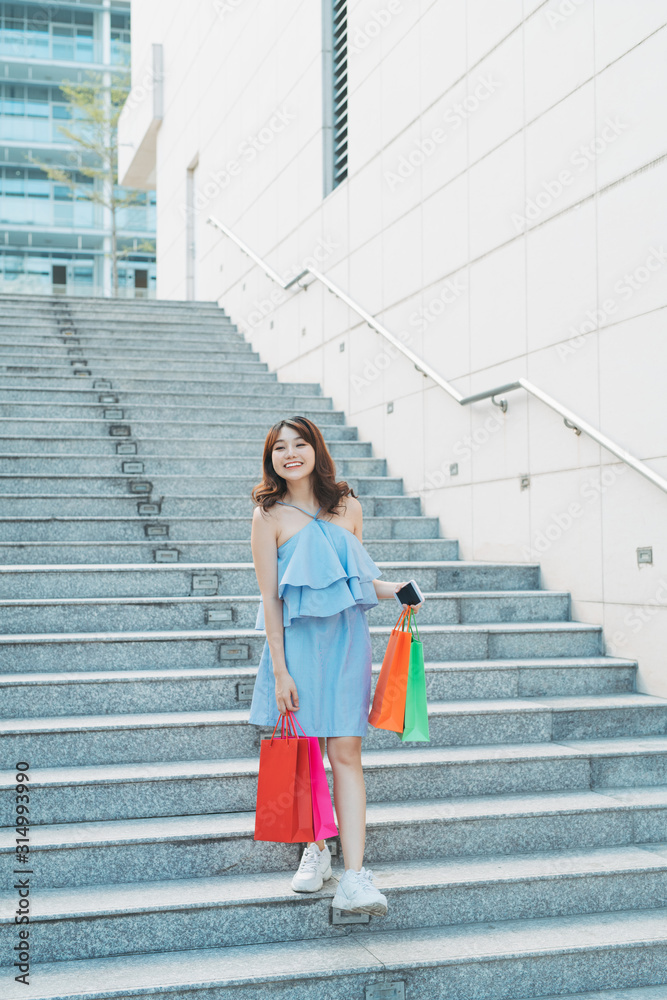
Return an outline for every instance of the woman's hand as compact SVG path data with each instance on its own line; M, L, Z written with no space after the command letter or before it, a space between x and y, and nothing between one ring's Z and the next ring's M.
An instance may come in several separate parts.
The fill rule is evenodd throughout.
M375 579L373 585L378 599L392 599L397 592L410 581L393 582ZM423 605L424 601L422 601L418 604L414 605L401 604L404 610L410 607L415 611Z
M277 674L275 680L275 694L276 700L280 714L284 715L288 709L290 711L295 711L299 708L297 688L293 678L286 669Z
M402 606L405 611L409 606L415 613L422 606L424 602L423 601L419 603L414 605L409 605L404 602ZM393 585L393 593L396 593L405 586L410 581L403 581Z

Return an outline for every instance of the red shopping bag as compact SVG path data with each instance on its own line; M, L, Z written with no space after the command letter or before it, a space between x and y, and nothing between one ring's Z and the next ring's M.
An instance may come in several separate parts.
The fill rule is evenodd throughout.
M390 730L399 733L403 733L411 644L412 638L409 626L411 611L409 607L402 611L391 633L378 680L375 689L372 707L369 716L369 723L376 728Z
M309 745L310 777L310 787L312 803L313 817L314 840L319 840L338 835L338 829L334 820L333 807L318 738L317 736L307 737ZM305 732L295 716L293 721L305 736ZM288 709L287 715L292 714Z
M314 835L308 737L299 737L283 714L276 723L271 738L261 740L254 836L255 840L289 843L310 842L316 839ZM282 719L280 738L275 737L275 730Z

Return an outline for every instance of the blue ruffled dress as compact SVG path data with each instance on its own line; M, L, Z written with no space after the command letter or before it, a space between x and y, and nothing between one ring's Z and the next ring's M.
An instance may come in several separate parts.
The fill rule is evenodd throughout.
M296 683L300 707L294 714L307 736L363 736L367 733L371 686L371 644L366 612L378 603L372 581L382 574L352 531L318 518L319 508L311 521L278 548L278 594L283 602L284 645L287 670ZM271 654L266 640L259 665L249 716L250 724L273 727L279 718ZM261 599L255 629L265 629L263 606Z

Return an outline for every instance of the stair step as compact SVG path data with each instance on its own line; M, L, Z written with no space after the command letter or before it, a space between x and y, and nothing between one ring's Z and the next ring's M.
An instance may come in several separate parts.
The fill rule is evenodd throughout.
M116 712L202 711L213 705L220 709L248 707L257 668L252 666L217 667L207 669L190 668L67 671L0 673L0 718L36 717L50 715L101 714L112 704ZM425 662L426 691L429 701L445 701L561 695L630 693L634 689L636 661L603 656L583 658L508 659L504 660ZM372 664L372 675L379 674L381 663Z
M140 343L153 341L161 336L184 342L200 338L214 340L216 336L233 336L240 340L244 339L237 326L219 309L217 313L174 314L170 316L158 315L139 317L123 314L108 316L91 312L58 316L38 312L27 316L25 308L20 318L16 313L6 312L4 305L0 313L0 332L5 338L15 336L17 343L28 342L37 336L41 338L51 337L51 341L62 342L84 337L92 342L115 344L116 337L127 338ZM21 325L17 330L17 317Z
M153 329L172 334L185 341L191 333L200 334L208 331L212 336L219 330L236 330L235 325L227 318L210 315L191 316L183 315L157 315L142 317L140 321L130 313L109 317L104 314L90 311L70 315L64 318L41 316L33 319L24 315L20 322L24 334L37 330L51 331L58 336L67 336L67 331L71 331L71 337L88 333L106 336L112 336L115 331L131 331L141 338L150 335ZM0 329L4 328L8 331L15 331L16 321L13 317L0 319Z
M118 954L140 954L156 950L175 952L183 946L183 921L188 923L188 944L193 948L214 948L224 941L226 947L244 946L250 937L255 944L284 941L346 938L350 928L329 923L331 904L343 867L334 861L332 878L316 893L298 893L291 889L292 872L273 872L242 876L212 877L41 890L31 910L31 923L37 927L31 962L68 961ZM667 884L667 844L648 849L632 845L585 851L546 852L529 855L482 857L374 864L373 872L378 886L388 899L388 913L383 917L372 917L358 929L371 944L376 934L422 927L469 925L472 932L481 923L628 910L641 891L645 909L663 906ZM13 920L11 895L4 906L0 897L0 940L4 954L11 954ZM264 918L268 908L273 919Z
M643 736L521 744L481 745L447 747L394 745L393 749L362 749L368 803L453 798L457 797L599 789L667 785L667 736L647 737ZM254 810L257 792L258 759L256 749L253 756L246 757L131 763L69 764L31 767L29 784L41 807L33 825L85 822ZM14 772L0 772L0 789L11 790L16 781ZM11 823L9 795L0 812L0 826ZM333 791L332 769L325 757L329 788Z
M132 421L133 436L141 438L182 439L225 439L255 436L263 442L267 432L266 422L257 423L255 418L242 423L235 420L231 418L219 422L186 420L177 422L163 421ZM71 435L84 436L97 432L100 439L109 437L110 420L94 422L77 418L61 419L21 419L0 416L0 434L4 437L10 434L19 436L53 434L63 437ZM331 411L323 411L318 417L318 424L326 441L351 441L357 439L356 429L327 418Z
M124 347L153 348L162 344L179 348L186 346L196 350L201 347L208 349L221 345L246 343L242 335L235 326L228 321L212 318L201 318L188 322L180 320L163 325L161 321L139 326L126 320L113 320L109 323L99 323L90 318L81 319L66 323L59 323L43 318L27 321L24 331L16 331L14 324L2 321L0 316L0 339L6 341L8 337L17 345L42 345L46 347L98 346L104 349L116 347L121 351Z
M150 456L141 454L125 456L99 454L95 455L50 455L46 454L22 456L0 455L4 480L13 475L20 477L30 473L45 476L96 476L101 477L114 476L125 471L125 467L128 462L132 465L141 464L142 469L137 473L135 469L127 470L130 474L140 474L148 478L155 476L212 476L244 476L258 478L257 470L261 465L261 456L191 457L172 457L168 453ZM337 475L341 477L384 477L386 473L386 460L368 457L346 457L335 460Z
M247 394L235 394L227 393L218 397L215 403L204 407L195 400L188 402L164 402L148 403L134 402L121 405L78 402L61 403L21 401L0 402L0 416L16 420L78 418L88 420L103 420L109 423L150 420L164 420L212 423L223 422L231 416L237 421L246 418L256 420L260 413L267 427L298 407L298 412L316 422L324 411L327 423L344 423L344 413L331 409L331 401L328 397L284 394L278 399L256 397L251 403ZM123 411L123 417L109 416L117 409ZM86 376L86 385L91 377Z
M306 408L305 416L311 411L326 411L328 423L343 423L343 412L332 410L330 397L285 392L275 399L258 395L251 401L245 392L221 392L206 410L197 402L198 393L180 393L166 391L158 394L162 400L154 403L129 400L124 404L101 403L97 400L72 402L43 399L39 393L32 391L33 399L0 401L0 416L16 419L37 417L48 418L74 417L112 421L119 418L104 416L108 409L125 409L129 415L150 420L180 419L181 416L192 421L214 422L218 417L223 421L232 416L235 422L247 416L256 420L259 413L267 420L281 419L285 414L276 410L276 406L289 407L299 405ZM106 380L89 374L84 377L72 376L72 387L83 384L86 392L92 391L92 383ZM249 382L255 382L254 372L249 372ZM109 392L113 394L114 390L98 389L97 392ZM340 412L339 420L333 415ZM140 398L146 393L137 393ZM185 398L179 402L180 394Z
M218 362L251 360L260 363L259 355L251 345L230 328L220 327L216 324L208 329L195 326L183 338L177 329L167 330L153 337L138 337L130 331L96 331L87 333L78 328L70 333L37 327L28 327L24 335L14 338L5 326L0 325L0 367L9 375L16 374L16 366L27 366L37 369L59 368L70 365L77 358L85 359L83 363L107 373L121 371L136 362L142 367L155 363L160 370L170 364L202 365L207 360Z
M237 1000L253 1000L268 989L275 1000L319 1000L326 981L326 996L336 1000L362 996L366 985L403 981L410 1000L422 1000L445 995L451 1000L466 1000L480 993L489 1000L562 989L565 982L570 990L649 985L667 977L667 910L656 909L512 921L407 930L382 931L362 937L361 932L334 939L320 937L306 942L286 942L189 950L39 964L32 967L33 986L27 987L18 983L7 986L6 1000L37 997L43 1000L123 997L177 991L179 997L212 996L214 990L229 992L232 987Z
M38 565L68 563L153 563L165 558L175 562L245 562L252 557L250 541L220 539L212 537L173 539L139 537L144 533L138 531L136 540L114 541L44 541L0 542L0 559L4 565L34 563ZM411 561L431 558L455 559L458 554L458 541L445 539L376 539L366 541L365 546L371 558L378 562L393 560Z
M222 359L213 361L147 360L137 360L117 361L112 365L94 361L81 363L77 367L86 369L85 378L90 381L103 376L111 380L134 373L142 374L157 373L169 378L173 374L184 374L192 377L198 374L206 375L216 371L221 374L244 373L255 375L269 371L266 363L255 360L250 356L240 355L233 359ZM82 376L76 374L77 362L75 358L65 358L59 363L47 360L36 365L18 360L5 363L0 362L0 377L22 374L27 376L39 378L61 378L69 374L75 382L82 382Z
M251 527L251 516L224 516L210 517L180 516L165 518L148 516L138 518L135 511L132 517L80 517L57 515L49 517L25 516L0 516L0 542L75 541L96 541L100 542L144 539L148 536L159 537L161 528L163 537L171 540L210 539L247 542ZM364 537L366 541L391 540L438 541L439 522L437 518L399 516L395 517L377 517L369 514L364 520Z
M656 986L641 987L622 989L596 990L592 992L554 996L548 997L532 998L532 1000L667 1000L667 983Z
M191 712L183 711L64 716L0 719L0 738L5 760L26 759L34 766L77 764L165 761L247 756L258 752L260 736L272 733L271 729L248 724L249 707ZM558 742L596 738L667 735L667 700L634 693L605 695L463 700L432 702L428 705L430 745L435 747L489 744ZM399 734L368 726L364 745L369 749L390 749L401 743Z
M260 594L252 564L207 561L206 563L122 564L0 565L0 598L118 597L149 596L189 596L193 591L193 582L205 575L211 585L210 594L216 594L221 587L225 593ZM442 560L438 561L382 562L378 564L385 579L403 579L418 578L424 592L463 590L534 590L538 587L539 564L510 564Z
M129 326L140 336L162 329L166 325L176 325L185 330L190 326L198 324L228 326L238 329L223 309L169 309L145 307L138 313L134 307L119 308L109 312L105 307L95 306L57 310L50 308L31 307L27 309L25 303L21 305L0 301L0 321L9 330L24 333L28 326L43 325L63 332L85 324L94 330L106 330L115 326Z
M65 338L87 335L107 339L119 332L131 335L141 340L163 333L185 341L192 334L209 334L213 337L217 331L237 333L238 338L242 337L235 324L222 313L197 313L190 315L186 312L167 314L158 312L140 317L129 312L119 312L115 315L106 315L102 312L89 310L78 313L51 314L38 312L33 315L24 309L22 315L9 311L1 303L0 318L0 331L17 335L17 340L28 339L36 332L51 333L54 337Z
M16 494L0 494L0 510L4 518L13 520L18 516L43 517L52 518L54 507L53 499L57 497L58 516L85 518L98 516L104 519L117 517L134 518L138 515L146 521L162 517L198 517L219 516L222 510L226 516L252 516L253 504L249 495L214 495L184 496L174 495L153 499L152 513L146 513L143 507L145 499L129 494L121 496L106 494L82 496L63 493L54 495ZM420 508L419 497L387 496L358 496L365 518L382 517L419 518L419 523L428 524L430 520L419 513Z
M31 314L45 311L52 315L57 312L92 309L101 310L107 314L130 310L134 316L139 315L138 310L144 313L153 312L215 312L226 316L225 310L213 300L199 300L195 302L183 300L150 298L128 300L123 298L102 298L98 296L80 296L54 295L49 293L32 295L28 298L24 293L2 292L0 296L0 305L3 309L14 308L25 314L28 310Z
M84 296L53 295L49 293L32 295L28 298L24 293L2 292L0 296L0 305L32 312L37 312L42 309L47 310L52 314L58 311L95 309L101 310L107 314L130 310L134 316L139 315L138 311L147 313L165 311L198 313L211 311L226 315L225 310L213 300L199 300L195 302L183 300L150 298L128 300L123 298L102 298L94 295Z
M222 371L216 378L193 378L186 373L170 372L166 377L158 377L154 374L138 377L103 379L96 377L55 377L23 375L6 376L1 373L0 402L6 404L13 401L33 404L50 403L62 404L86 402L98 404L100 395L118 396L123 405L151 402L159 403L182 402L188 406L201 395L214 405L242 384L255 395L271 397L278 402L285 396L303 395L308 398L319 395L309 383L295 383L278 382L271 372ZM111 382L112 389L93 388L96 382Z
M199 300L195 302L171 299L136 299L128 300L121 298L101 298L97 296L74 296L46 294L41 295L35 294L27 298L25 294L4 292L0 296L0 304L4 309L13 307L25 314L28 309L31 313L43 310L52 314L69 310L97 310L109 315L115 312L129 311L134 317L142 313L181 312L196 313L203 312L216 312L222 315L226 315L225 311L214 300Z
M212 627L207 630L170 630L166 631L50 633L0 635L1 672L101 669L182 666L211 667L234 660L250 665L258 664L264 647L265 633L254 629L220 629ZM483 624L423 625L420 629L425 658L429 660L503 658L528 656L537 647L545 656L597 656L601 654L602 636L600 626L568 621L519 623L493 622ZM389 625L369 626L373 659L381 660L384 655L391 630Z
M73 355L95 360L96 364L108 362L111 366L118 361L138 360L149 361L153 359L160 361L165 359L164 341L159 341L128 344L119 344L115 337L113 342L103 341L81 343L88 338L61 336L55 342L53 338L32 341L7 339L0 327L0 359L3 364L13 364L16 358L23 363L68 363ZM224 343L202 341L197 350L197 361L223 359L229 354L233 360L240 354L258 357L251 344L243 339L238 338ZM169 350L169 359L192 361L193 356L192 343L184 345L175 340Z
M143 436L140 441L132 440L138 458L156 455L172 457L252 457L261 462L263 439L231 440L227 438L172 438L160 437L151 439ZM100 433L96 436L60 438L16 436L0 438L0 453L4 455L26 456L31 455L115 455L119 446L126 447L128 442L119 442L107 434ZM361 440L327 440L327 446L334 459L342 458L371 457L372 449L370 443ZM423 518L437 523L437 518Z
M34 326L42 325L58 331L87 328L97 331L128 327L141 336L156 328L160 330L169 327L186 332L188 328L202 325L207 327L226 326L236 327L222 310L203 310L199 311L142 309L143 316L136 312L134 308L119 309L110 314L105 308L93 307L55 311L26 310L25 306L13 311L2 301L0 313L2 325L13 331L19 323L23 332Z
M259 596L238 597L231 595L214 597L153 598L77 599L73 598L36 601L0 601L0 611L4 634L104 631L128 631L202 628L226 620L238 627L254 629L259 607ZM425 604L417 613L417 626L464 623L569 621L569 594L543 591L504 591L483 593L471 591L445 594L426 592ZM367 615L370 624L394 625L400 609L397 604L382 599Z
M657 787L559 791L368 803L365 865L480 855L512 855L543 851L578 850L629 845L664 844L667 840L667 786ZM255 812L246 811L39 825L31 826L31 855L43 889L106 883L139 882L297 870L303 845L254 840ZM11 856L15 849L15 829L8 827L0 829L0 856Z
M197 496L203 493L232 493L249 495L258 480L258 476L169 475L153 474L148 478L143 474L128 473L103 476L93 474L89 475L24 473L20 475L0 474L0 494L12 494L17 495L47 492L57 496L60 492L69 494L75 492L81 495L87 495L113 492L119 495L142 491L148 497L151 493L159 497L176 494ZM346 480L355 493L378 495L402 495L402 479L388 476L348 476ZM152 488L133 490L133 482L149 483ZM134 461L131 455L123 461Z

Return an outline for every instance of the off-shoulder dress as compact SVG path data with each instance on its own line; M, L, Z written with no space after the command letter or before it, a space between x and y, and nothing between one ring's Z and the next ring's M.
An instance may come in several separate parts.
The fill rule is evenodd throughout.
M363 736L367 733L371 686L371 644L366 612L378 603L372 581L382 574L356 536L346 528L319 518L320 507L311 520L278 548L278 595L283 601L284 647L287 670L296 683L300 707L294 714L308 736ZM263 727L274 726L280 715L275 696L275 680L270 650L266 640L259 665L248 722ZM263 605L261 599L255 629L265 628Z

